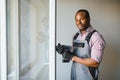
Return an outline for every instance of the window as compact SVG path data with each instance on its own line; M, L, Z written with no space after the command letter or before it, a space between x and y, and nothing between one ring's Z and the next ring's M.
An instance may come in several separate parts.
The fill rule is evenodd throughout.
M0 62L5 63L4 65L0 65L1 67L1 80L54 80L55 78L55 70L54 51L55 43L53 42L55 39L55 16L54 18L55 10L55 0L10 0L5 0L7 1L2 0L4 5L2 6L1 4L0 8L7 7L2 11L6 11L4 17L5 20L4 23L6 25L0 24L4 27L0 29L2 29L1 32L5 38L4 39L5 40L1 46L2 52L1 50L0 56L4 56L1 60ZM2 40L3 38L1 35L0 40ZM7 32L3 32L2 30L5 30ZM0 19L2 19L3 17L2 18L0 14ZM2 47L5 46L4 50ZM46 76L47 74L47 78Z

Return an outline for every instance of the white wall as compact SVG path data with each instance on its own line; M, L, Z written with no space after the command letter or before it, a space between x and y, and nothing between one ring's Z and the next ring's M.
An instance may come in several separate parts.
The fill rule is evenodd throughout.
M119 74L120 74L120 54L119 55L120 51L120 35L119 37L120 31L119 33L120 27L119 28L120 22L120 8L120 0L83 0L57 0L57 20L56 25L57 23L56 34L56 43L60 42L60 43L64 44L68 44L71 45L72 37L73 35L77 30L76 26L75 28L74 18L75 12L79 9L85 9L89 10L91 18L91 23L95 29L97 29L103 36L107 44L105 50L102 63L101 62L100 69L100 74L99 79L102 80L120 80ZM57 65L56 69L57 73L56 74L57 80L70 80L70 70L71 64L65 64L61 62L61 57L58 53L57 56Z

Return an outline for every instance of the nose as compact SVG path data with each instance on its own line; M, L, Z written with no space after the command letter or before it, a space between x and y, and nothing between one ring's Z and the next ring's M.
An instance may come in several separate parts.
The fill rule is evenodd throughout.
M80 25L82 23L80 19L79 22Z
M80 24L82 23L80 19L77 23Z

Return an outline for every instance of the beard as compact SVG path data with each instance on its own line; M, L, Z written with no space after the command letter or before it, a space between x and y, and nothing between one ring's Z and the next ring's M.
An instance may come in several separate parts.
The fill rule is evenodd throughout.
M86 30L89 26L87 26L85 27L80 29L80 31L82 31Z
M83 24L76 24L80 31L83 31L87 29L90 25L90 24L91 23L87 22Z
M90 26L88 25L77 25L77 27L78 27L80 31L84 31L85 30Z

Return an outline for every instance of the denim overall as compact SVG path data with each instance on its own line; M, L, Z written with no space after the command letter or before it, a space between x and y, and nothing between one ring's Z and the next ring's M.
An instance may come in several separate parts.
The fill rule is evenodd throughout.
M85 65L75 62L73 62L71 70L71 80L97 80L98 71L97 68L89 67ZM78 40L74 39L73 42L73 53L77 56L81 58L90 58L91 57L90 54L91 49L89 45L89 40L92 35L95 31L96 30L93 31L87 35L86 39L81 41L82 40Z

